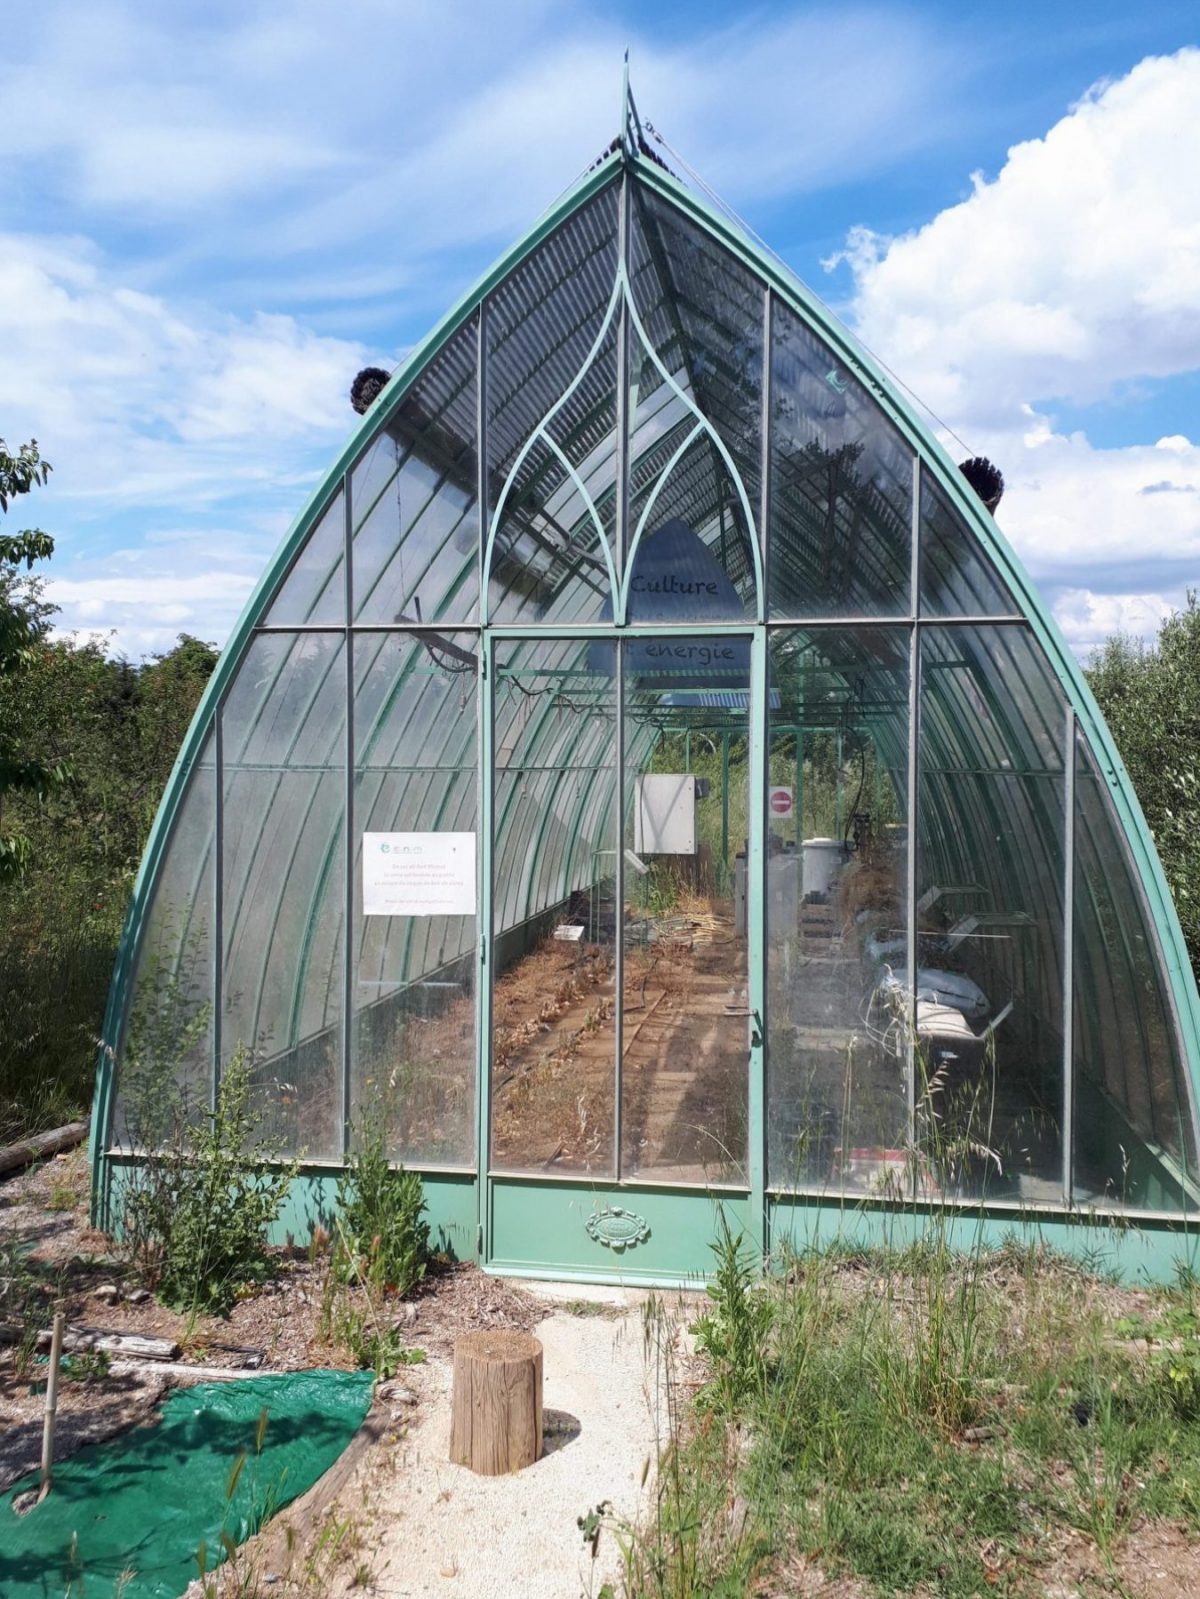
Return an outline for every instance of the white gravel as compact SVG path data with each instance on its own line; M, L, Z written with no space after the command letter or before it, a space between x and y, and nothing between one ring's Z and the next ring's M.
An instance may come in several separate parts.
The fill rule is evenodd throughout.
M653 1491L658 1438L665 1435L659 1380L644 1358L642 1318L631 1294L617 1316L554 1313L533 1330L544 1347L544 1400L549 1450L542 1460L517 1475L487 1478L448 1462L451 1367L440 1361L423 1372L420 1420L399 1450L395 1477L386 1481L372 1508L372 1593L409 1599L430 1595L476 1599L571 1599L597 1594L605 1579L620 1583L621 1561L616 1539L606 1528L594 1563L577 1526L577 1518L603 1501L610 1500L616 1515L631 1523L638 1518ZM579 1425L574 1437L568 1417Z

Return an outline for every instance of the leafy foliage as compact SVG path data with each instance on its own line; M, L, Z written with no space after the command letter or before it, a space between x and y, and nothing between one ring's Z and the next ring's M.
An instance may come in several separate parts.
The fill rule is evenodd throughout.
M338 1181L337 1195L340 1227L351 1266L376 1287L404 1295L424 1277L429 1256L429 1224L423 1219L426 1207L420 1175L389 1165L383 1126L378 1120L368 1120L359 1128L358 1146Z
M380 1379L390 1377L402 1366L424 1361L424 1351L406 1346L397 1324L388 1319L387 1300L404 1295L424 1277L429 1257L429 1229L422 1183L419 1174L389 1167L383 1121L369 1117L358 1130L355 1151L338 1182L333 1244L324 1290L321 1319L323 1335L342 1345L361 1368L373 1368Z
M0 883L0 1083L0 1140L70 1120L84 1108L89 1097L95 1050L126 903L154 813L192 713L217 657L213 648L185 635L173 651L138 666L107 658L100 644L48 638L45 629L19 672L0 675L0 743L6 738L37 766L58 772L60 780L47 787L12 790L2 797L13 829L28 841L23 872ZM18 579L0 572L0 605Z
M1064 1588L1063 1548L1094 1550L1097 1589L1125 1592L1118 1563L1157 1521L1200 1525L1200 1416L1195 1282L1161 1292L1121 1291L1037 1246L958 1254L949 1248L942 1218L907 1250L865 1250L851 1237L824 1251L782 1256L779 1276L758 1285L773 1309L752 1364L766 1379L746 1382L731 1410L712 1403L735 1342L725 1335L707 1353L713 1379L674 1421L660 1461L654 1508L632 1529L601 1505L578 1523L585 1539L611 1527L624 1554L626 1593L648 1599L826 1590L963 1599L993 1591L1015 1598ZM725 1236L717 1248L725 1322L744 1317L735 1260ZM1138 1321L1116 1316L1122 1300L1142 1308ZM676 1341L669 1325L657 1337L668 1353Z
M223 1072L214 1110L198 1113L181 1096L158 1141L148 1151L126 1201L125 1222L130 1249L166 1304L194 1313L227 1314L244 1285L265 1280L273 1271L265 1249L267 1229L279 1216L298 1164L279 1163L279 1151L256 1135L257 1117L252 1106L249 1053L239 1048ZM147 1115L147 1122L164 1121L161 1101Z
M1194 970L1200 978L1200 607L1192 591L1183 610L1165 619L1156 642L1150 648L1129 637L1112 637L1096 655L1088 673L1089 682L1112 731L1153 835L1185 934Z
M730 1229L724 1210L720 1211L718 1239L711 1245L717 1262L713 1280L706 1289L713 1306L693 1327L698 1350L708 1358L713 1375L698 1399L702 1408L711 1408L730 1416L741 1405L764 1391L767 1377L768 1341L777 1305L762 1282L761 1262Z
M22 563L29 572L36 561L50 557L54 543L42 530L25 530L14 535L0 533L0 804L8 791L23 790L39 796L65 775L59 770L29 758L6 713L6 681L27 669L48 628L52 608L43 601L39 581L20 576ZM36 440L21 445L14 457L0 438L0 514L6 513L12 499L46 483L51 467L41 460ZM23 831L0 830L0 882L17 878L22 874L29 856L30 842Z

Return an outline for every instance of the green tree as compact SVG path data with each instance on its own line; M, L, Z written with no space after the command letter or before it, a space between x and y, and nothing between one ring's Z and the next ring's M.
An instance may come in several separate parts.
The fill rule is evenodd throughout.
M40 580L28 577L35 563L52 555L53 539L40 529L28 529L12 534L0 534L0 881L11 880L22 873L29 854L29 839L20 829L10 831L4 823L4 796L15 791L41 794L62 778L62 771L30 758L12 718L5 688L8 680L27 669L45 635L55 608L44 600ZM0 438L0 515L7 514L10 502L45 484L51 468L40 456L36 440L20 445L15 455L10 453L4 440Z
M1111 729L1152 832L1182 924L1194 970L1200 979L1200 610L1195 592L1190 592L1184 609L1166 618L1152 646L1124 636L1112 637L1094 657L1088 672L1088 679Z

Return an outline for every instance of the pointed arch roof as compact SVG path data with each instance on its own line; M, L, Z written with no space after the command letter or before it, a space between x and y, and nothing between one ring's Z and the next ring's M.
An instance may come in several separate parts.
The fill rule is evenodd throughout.
M740 264L824 345L861 385L918 458L938 497L966 524L1036 640L1046 664L1073 710L1099 780L1109 797L1127 845L1144 914L1156 938L1171 1008L1187 1059L1187 1091L1194 1125L1200 1057L1200 1001L1177 914L1150 834L1125 769L1079 665L1022 564L935 435L887 371L788 269L738 225L661 166L622 141L545 212L412 350L346 442L273 557L236 623L185 739L153 829L133 893L106 1016L104 1038L115 1046L154 882L164 857L190 773L203 757L216 712L230 692L253 638L290 572L342 491L342 484L388 418L455 339L465 337L480 308L570 219L625 175L686 218ZM93 1128L94 1153L107 1133L111 1073L101 1070ZM946 616L946 625L970 619Z

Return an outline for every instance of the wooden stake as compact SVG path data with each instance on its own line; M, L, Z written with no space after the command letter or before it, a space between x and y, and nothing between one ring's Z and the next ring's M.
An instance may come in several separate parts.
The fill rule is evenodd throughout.
M528 1333L509 1331L469 1333L455 1341L450 1459L483 1475L497 1475L517 1471L541 1458L543 1447L543 1350L540 1341Z
M54 1435L55 1429L59 1372L65 1323L64 1305L60 1301L56 1307L52 1330L45 1407L41 1465L41 1478L38 1499L39 1504L51 1490Z

